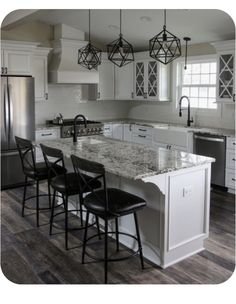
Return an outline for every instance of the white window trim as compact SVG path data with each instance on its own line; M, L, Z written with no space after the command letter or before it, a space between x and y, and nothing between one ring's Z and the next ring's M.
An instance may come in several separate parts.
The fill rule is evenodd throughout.
M181 57L179 58L173 62L173 69L172 90L173 94L172 97L174 102L173 103L173 112L176 112L178 109L178 103L181 96L179 83L180 71L178 71L178 68L179 64L183 64L185 60L185 57ZM218 102L217 107L217 109L215 109L191 108L191 114L195 116L199 116L220 117L222 116L222 108L220 104ZM208 55L194 56L189 56L186 60L190 63L207 62L215 60L218 65L218 59L217 54L212 54Z

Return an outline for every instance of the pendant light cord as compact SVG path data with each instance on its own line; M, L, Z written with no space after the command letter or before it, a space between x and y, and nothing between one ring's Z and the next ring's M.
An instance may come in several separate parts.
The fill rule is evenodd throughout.
M184 68L186 71L187 67L187 46L188 42L186 40L185 51L185 66Z
M164 9L164 28L166 28L166 9Z
M121 29L122 21L122 12L120 8L120 36L122 36L122 27Z
M91 13L89 8L89 44L91 42L90 33L91 22L90 17L90 15Z

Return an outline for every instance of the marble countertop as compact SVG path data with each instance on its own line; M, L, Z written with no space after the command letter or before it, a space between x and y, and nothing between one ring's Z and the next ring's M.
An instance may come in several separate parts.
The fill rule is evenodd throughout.
M142 145L113 139L109 139L100 135L92 136L78 138L78 142L74 144L71 138L62 139L47 141L43 141L43 144L52 147L62 150L66 157L70 157L71 154L75 154L79 157L94 161L103 164L107 172L120 176L136 180L146 177L162 174L168 172L201 165L208 163L214 162L213 158L206 157L178 151L174 150L169 150L162 148L155 149L146 147Z

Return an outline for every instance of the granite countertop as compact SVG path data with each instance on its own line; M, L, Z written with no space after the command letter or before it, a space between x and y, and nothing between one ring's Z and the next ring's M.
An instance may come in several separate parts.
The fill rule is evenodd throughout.
M78 138L78 142L74 144L71 138L61 139L48 141L44 141L43 144L54 148L61 149L66 157L70 157L71 153L80 157L100 163L104 165L107 172L120 176L136 180L146 177L162 174L168 172L201 165L208 163L214 162L213 158L206 157L178 151L174 150L169 150L162 148L155 149L146 147L139 144L126 142L107 138L103 136L98 135L96 136L91 136Z
M111 123L134 124L152 127L155 128L159 128L187 132L193 132L208 133L216 135L220 135L230 137L235 137L235 130L230 129L218 128L212 128L195 126L187 127L187 126L175 123L157 122L153 121L149 121L132 119L111 119L109 120L102 120L103 123Z
M61 127L60 125L46 124L39 124L38 126L37 124L35 130L38 131L42 130L51 129L49 128L57 129Z

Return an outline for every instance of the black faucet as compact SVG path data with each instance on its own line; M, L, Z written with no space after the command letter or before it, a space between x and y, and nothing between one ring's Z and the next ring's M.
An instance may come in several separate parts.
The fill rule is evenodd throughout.
M179 105L179 117L182 117L182 111L187 109L182 109L181 107L182 101L185 97L186 98L188 102L188 110L187 108L188 114L187 125L188 127L192 125L190 124L194 122L192 117L190 120L190 101L188 97L187 96L183 96L180 98Z
M73 142L77 142L77 138L76 125L77 120L79 117L83 119L85 128L87 128L87 121L84 115L80 114L79 114L75 116L74 121L74 125L72 126L74 126L73 141Z

